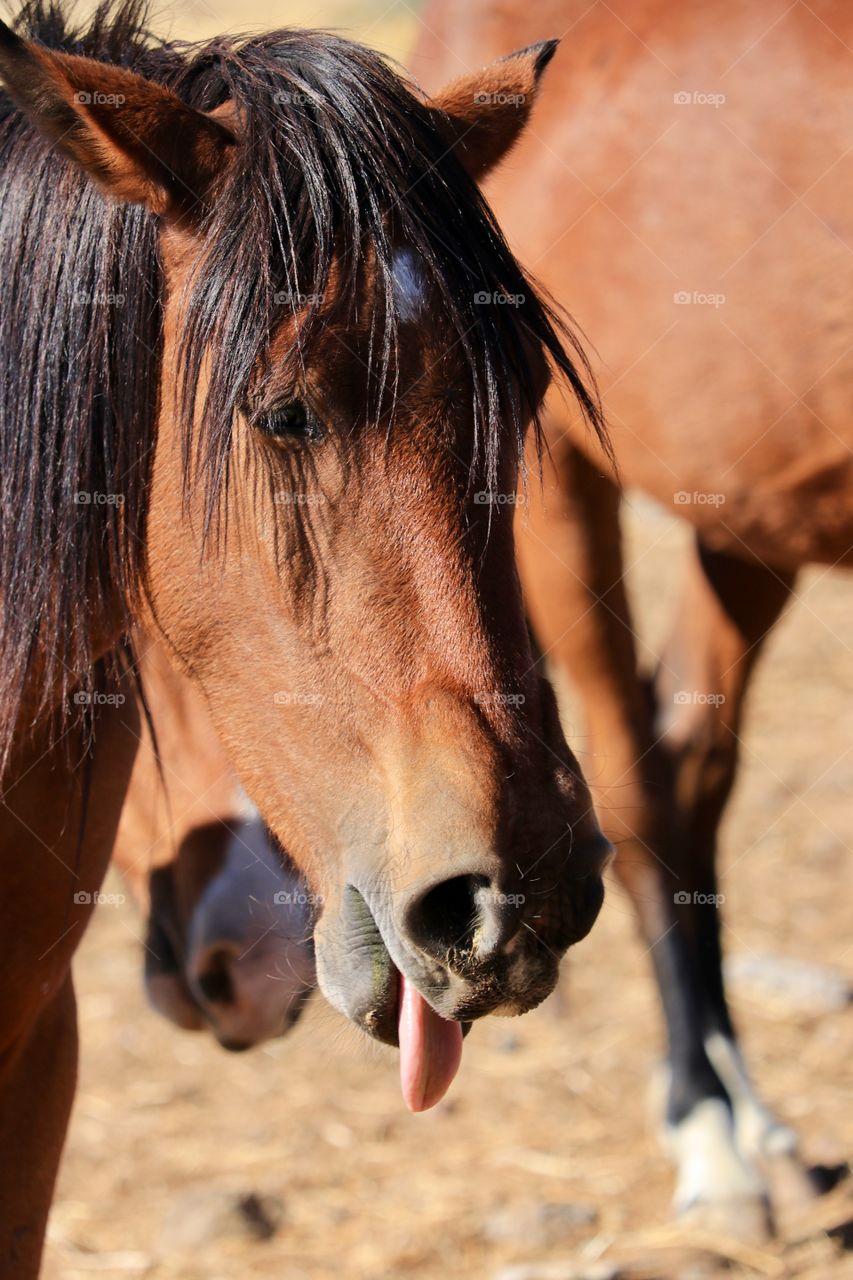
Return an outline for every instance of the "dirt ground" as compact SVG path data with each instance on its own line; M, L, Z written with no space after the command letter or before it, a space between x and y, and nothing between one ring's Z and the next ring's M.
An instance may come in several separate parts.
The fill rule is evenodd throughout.
M83 1044L80 1088L51 1223L45 1273L48 1280L135 1276L166 1280L392 1280L396 1279L567 1280L574 1276L678 1277L757 1276L834 1280L853 1275L853 1193L848 1182L780 1225L780 1241L751 1249L725 1239L686 1237L668 1224L673 1174L649 1116L649 1082L662 1042L650 975L625 902L613 886L598 928L571 956L558 995L526 1019L478 1024L467 1041L462 1072L443 1105L423 1117L408 1116L400 1101L394 1053L369 1045L319 1001L291 1036L246 1056L228 1055L204 1036L179 1033L148 1010L142 992L141 923L131 904L101 907L76 965ZM752 695L742 770L723 834L726 945L742 973L733 1000L752 1069L769 1103L800 1131L808 1160L834 1166L853 1156L853 1009L761 983L754 970L778 971L780 959L801 961L853 980L850 900L853 772L853 579L816 570L805 576L796 603L772 640ZM297 21L341 26L403 58L414 29L415 15L405 4L351 3L211 5L197 1L161 12L160 28L184 36ZM629 522L633 585L648 653L661 641L675 596L684 530L642 501L632 501ZM594 776L578 723L569 712L570 739Z

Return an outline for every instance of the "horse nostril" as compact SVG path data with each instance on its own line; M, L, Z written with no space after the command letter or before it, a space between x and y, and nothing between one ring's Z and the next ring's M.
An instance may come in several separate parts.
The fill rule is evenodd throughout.
M410 940L427 953L444 962L452 952L467 952L479 960L484 960L504 947L519 929L519 914L512 897L496 891L488 876L476 874L457 876L434 885L410 904L405 913L404 924Z
M196 984L200 993L206 1001L212 1004L233 1004L236 998L231 970L232 956L228 951L220 950L209 955L206 959L204 969L196 976Z
M479 886L477 877L466 875L446 880L432 887L409 907L406 922L411 939L429 953L441 955L451 950L468 948L478 922L475 893Z

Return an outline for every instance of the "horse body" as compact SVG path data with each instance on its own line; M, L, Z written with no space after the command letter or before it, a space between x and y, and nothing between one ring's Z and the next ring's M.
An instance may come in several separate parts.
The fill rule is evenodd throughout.
M0 1271L11 1276L36 1276L52 1189L74 1092L77 1060L76 1006L70 972L70 961L94 909L116 835L125 790L129 783L140 728L131 682L111 689L112 702L96 705L92 717L94 747L73 730L57 745L48 726L42 726L16 756L16 777L6 783L0 827L0 874L7 889L0 904L0 938L4 971L0 1041L0 1199Z
M853 338L849 301L853 284L849 86L837 50L853 39L853 20L843 5L831 4L787 14L776 0L746 6L724 0L682 11L668 0L618 3L593 14L567 0L547 0L534 11L475 4L461 23L448 2L433 4L412 66L426 84L475 59L500 56L510 42L566 33L559 74L538 106L535 123L488 186L508 235L533 273L567 306L592 342L623 484L643 489L697 527L719 549L791 567L810 562L847 562L853 540L851 505L853 366L847 357ZM563 414L556 431L571 430L578 447L590 452L587 435ZM718 502L678 501L712 491Z
M462 19L451 0L436 0L427 10L413 69L425 84L525 41L562 35L562 49L533 126L486 187L508 235L527 266L569 307L591 340L622 483L642 489L694 526L695 538L675 625L650 685L639 674L619 534L619 494L603 454L568 407L553 399L545 426L553 460L544 505L534 497L519 545L525 596L534 629L549 664L573 677L585 705L597 802L619 853L615 869L633 898L661 991L670 1040L669 1130L678 1170L677 1208L729 1231L763 1232L767 1174L807 1192L792 1131L769 1114L749 1083L727 1009L721 974L715 857L717 827L735 776L743 700L762 643L789 599L800 565L850 563L853 552L853 255L853 166L850 125L851 88L845 49L853 43L853 14L841 3L788 7L771 0L745 6L729 0L687 6L660 0L594 6L555 0L534 7L475 1Z
M3 899L0 961L22 1011L5 1025L0 1084L0 1151L20 1150L22 1080L57 1103L40 1117L26 1179L3 1173L0 1266L24 1280L37 1272L44 1219L73 1086L74 1028L68 965L79 930L61 929L65 901L82 873L97 886L112 847L139 730L124 701L126 637L140 622L198 688L234 770L273 834L307 876L320 911L315 936L318 978L327 998L371 1036L401 1048L401 1082L410 1107L421 1110L441 1097L459 1063L463 1021L496 1011L523 1013L553 989L560 955L590 929L602 901L601 872L609 855L581 771L563 736L551 686L535 670L515 567L512 516L482 499L515 489L526 436L553 372L562 376L597 431L603 428L572 337L522 274L475 185L523 129L553 45L527 50L425 102L372 52L330 35L288 31L191 50L155 43L134 0L100 7L88 34L66 31L61 11L34 1L22 13L19 35L0 23L0 270L0 350L6 363L0 385L0 744L5 790L0 846L3 878L22 878L15 800L25 793L39 807L77 806L72 828L37 813L38 841L64 857L47 890L27 869L19 900ZM525 110L484 111L480 94L522 96ZM519 316L499 306L506 293L524 297ZM524 892L534 869L548 896ZM38 900L40 924L20 921ZM102 749L112 731L123 749Z

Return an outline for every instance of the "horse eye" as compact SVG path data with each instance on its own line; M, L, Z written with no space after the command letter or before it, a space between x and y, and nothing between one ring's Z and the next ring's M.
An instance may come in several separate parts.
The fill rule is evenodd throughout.
M256 427L265 435L274 439L313 443L321 441L325 434L321 423L303 402L296 400L287 405L273 411L258 416L255 420Z

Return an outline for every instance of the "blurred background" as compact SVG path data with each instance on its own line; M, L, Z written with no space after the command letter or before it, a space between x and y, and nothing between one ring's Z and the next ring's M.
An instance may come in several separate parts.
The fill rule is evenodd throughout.
M158 33L178 39L206 39L221 33L262 31L288 25L335 29L404 61L416 38L421 0L383 2L379 0L293 0L246 0L245 4L230 0L181 0L175 4L152 4L152 24ZM83 0L76 10L83 15L95 7L92 0Z
M561 989L541 1009L519 1021L486 1020L470 1034L461 1073L443 1104L425 1116L409 1116L400 1102L396 1054L369 1044L317 999L291 1035L245 1055L228 1055L207 1036L181 1033L148 1010L142 990L142 919L129 900L101 906L76 963L82 1038L81 1081L50 1227L44 1275L53 1280L98 1276L193 1280L443 1279L460 1275L495 1280L603 1280L608 1277L789 1276L826 1280L853 1275L853 1200L845 1183L783 1228L780 1241L760 1248L684 1237L667 1219L673 1179L647 1085L663 1046L656 997L628 904L612 886L600 924L566 963ZM853 1018L845 997L853 971L853 940L849 904L853 824L853 662L837 638L851 634L853 581L818 568L804 575L797 601L772 638L751 695L740 776L722 831L722 873L732 1001L751 1066L768 1103L800 1131L808 1160L832 1167L853 1153ZM334 27L404 61L417 35L420 4L380 0L192 0L153 10L156 31L185 39L292 24ZM676 596L686 531L650 502L627 495L629 579L646 657L660 646ZM586 770L595 773L568 694L568 736ZM122 895L115 877L105 888Z

